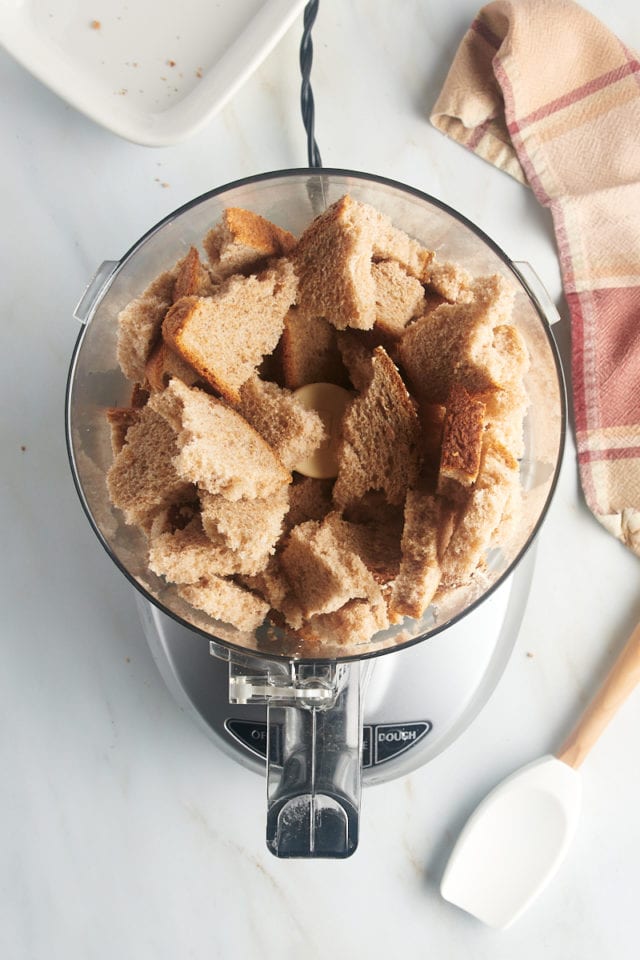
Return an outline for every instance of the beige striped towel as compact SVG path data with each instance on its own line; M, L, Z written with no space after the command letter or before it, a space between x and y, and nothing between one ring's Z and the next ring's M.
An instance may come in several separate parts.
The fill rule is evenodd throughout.
M482 8L462 42L430 119L438 129L532 188L538 200L552 212L565 292L571 316L573 400L579 468L583 491L590 509L605 527L640 556L640 64L636 55L593 16L571 0L498 0Z

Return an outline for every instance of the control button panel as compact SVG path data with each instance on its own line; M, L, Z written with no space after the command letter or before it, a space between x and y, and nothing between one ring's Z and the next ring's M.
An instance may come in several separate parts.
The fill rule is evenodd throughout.
M373 755L373 765L377 765L391 759L408 750L426 736L432 728L432 724L429 720L412 722L389 724L379 724L372 727Z
M367 768L381 764L405 752L426 736L431 731L433 724L429 721L416 721L411 722L369 725L363 725L363 767ZM228 718L225 722L225 727L228 733L243 746L262 758L266 760L268 728L265 722ZM272 755L276 763L279 752L277 744L272 744Z
M268 727L265 722L256 722L232 718L228 718L225 722L225 728L232 737L248 749L254 753L265 759L267 755L267 733Z

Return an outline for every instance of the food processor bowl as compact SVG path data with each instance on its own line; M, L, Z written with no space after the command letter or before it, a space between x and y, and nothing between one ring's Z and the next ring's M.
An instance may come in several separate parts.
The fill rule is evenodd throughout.
M75 311L82 327L71 362L67 394L66 427L71 466L78 493L93 529L115 563L148 601L209 641L212 653L229 661L230 702L268 704L268 845L277 856L348 856L357 845L363 694L374 658L425 640L469 614L508 577L534 537L544 517L555 487L563 448L566 414L563 376L550 325L558 314L529 265L511 261L487 236L463 216L431 196L392 181L362 173L325 168L282 171L256 176L215 189L183 206L151 229L119 260L102 263ZM525 382L530 402L524 425L525 452L520 462L522 511L506 542L490 552L483 570L416 620L407 619L356 645L343 645L339 637L323 646L321 656L311 657L301 644L269 622L249 633L212 619L180 598L175 587L149 571L147 540L137 528L127 525L108 497L106 475L113 458L106 408L129 405L131 387L117 363L117 317L126 305L201 240L229 206L249 209L297 235L332 203L347 193L388 216L395 225L436 253L439 260L456 262L475 275L501 274L516 287L513 321L525 340L531 361Z

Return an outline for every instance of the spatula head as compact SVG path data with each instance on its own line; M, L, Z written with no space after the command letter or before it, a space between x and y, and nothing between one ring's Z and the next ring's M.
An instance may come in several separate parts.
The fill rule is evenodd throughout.
M502 782L481 803L465 825L452 852L441 883L441 896L493 927L505 928L515 921L542 890L560 865L575 831L579 817L581 794L580 774L550 754L522 768Z

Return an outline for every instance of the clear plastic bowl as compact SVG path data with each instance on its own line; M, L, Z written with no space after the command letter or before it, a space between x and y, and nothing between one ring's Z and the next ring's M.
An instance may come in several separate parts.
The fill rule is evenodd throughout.
M508 576L529 545L546 513L557 479L565 430L565 398L561 369L550 326L553 308L530 268L513 262L471 222L438 200L400 184L364 174L324 168L276 172L249 178L211 191L180 208L150 230L118 262L104 263L83 299L81 314L83 325L70 366L67 401L67 436L72 469L78 492L92 526L111 558L147 599L184 624L233 651L239 651L277 660L295 658L296 650L272 625L247 634L195 610L178 596L176 589L147 569L147 541L138 530L125 524L119 511L111 505L104 479L113 459L105 408L128 404L132 386L121 373L115 356L118 312L162 271L169 268L207 233L228 206L248 208L298 235L312 219L345 193L372 205L391 219L394 224L435 252L440 260L452 260L477 275L500 273L515 283L517 291L513 321L524 337L532 360L526 382L531 404L525 422L525 453L520 466L524 508L517 529L505 546L492 552L485 572L418 620L410 620L375 635L367 644L326 646L321 660L362 659L424 640L471 611Z

